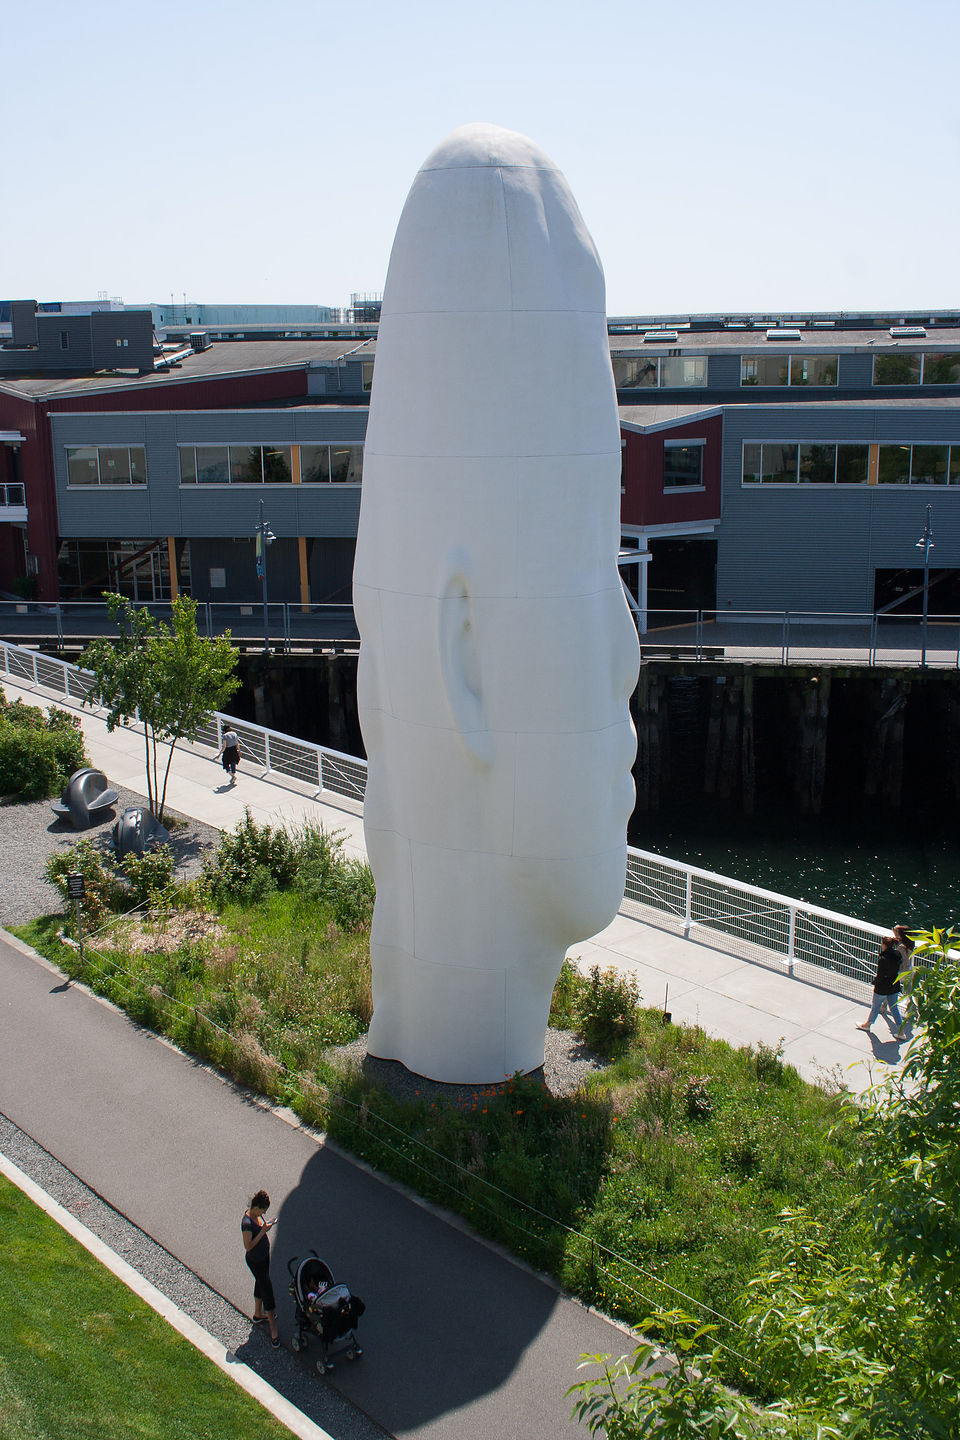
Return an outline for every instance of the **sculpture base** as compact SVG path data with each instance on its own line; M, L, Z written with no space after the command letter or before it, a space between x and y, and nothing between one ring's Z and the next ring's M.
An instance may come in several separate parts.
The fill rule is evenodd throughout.
M356 1041L328 1052L328 1058L360 1071L371 1084L401 1100L423 1100L462 1109L471 1109L479 1097L493 1096L505 1092L511 1082L506 1080L493 1084L459 1084L436 1081L416 1074L398 1061L381 1059L368 1054L365 1036ZM552 1096L572 1095L589 1075L605 1068L607 1062L588 1050L573 1032L548 1030L546 1035L544 1064L523 1078L540 1085Z

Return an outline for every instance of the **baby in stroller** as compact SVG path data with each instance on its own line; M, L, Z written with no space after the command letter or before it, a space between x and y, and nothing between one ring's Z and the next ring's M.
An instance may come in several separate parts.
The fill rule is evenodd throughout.
M320 1341L321 1355L316 1365L320 1374L333 1369L331 1354L344 1353L350 1361L363 1354L355 1333L355 1327L365 1308L364 1302L344 1284L336 1282L330 1268L312 1251L311 1256L301 1261L297 1256L287 1262L292 1281L290 1292L295 1304L297 1331L291 1342L295 1353L305 1348L311 1333Z

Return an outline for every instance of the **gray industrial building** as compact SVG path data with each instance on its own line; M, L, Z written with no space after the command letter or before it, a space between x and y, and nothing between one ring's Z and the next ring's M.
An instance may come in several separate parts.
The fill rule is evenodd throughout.
M932 610L960 611L960 313L922 315L699 316L610 320L610 352L620 401L624 452L623 529L660 577L659 593L674 595L669 605L734 610L872 611L907 595L922 563L916 548L929 503L933 505ZM0 493L16 500L6 524L0 502L0 590L18 575L35 573L42 598L96 597L110 583L141 599L163 599L183 589L203 601L251 602L258 597L253 538L261 498L277 542L270 554L271 599L311 603L348 598L362 479L362 449L375 362L375 327L344 327L326 339L243 340L166 350L150 374L116 364L118 325L135 317L111 312L83 317L38 316L34 369L20 368L31 316L17 315L19 344L0 349ZM43 365L39 336L50 321L67 332L75 321L91 339L86 373ZM667 562L681 579L663 583Z

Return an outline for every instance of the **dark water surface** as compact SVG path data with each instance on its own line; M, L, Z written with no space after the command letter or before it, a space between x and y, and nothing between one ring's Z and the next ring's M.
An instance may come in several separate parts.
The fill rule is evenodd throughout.
M950 925L960 915L960 825L936 836L930 828L862 819L818 821L782 820L770 816L727 820L684 809L632 818L630 844L853 917L886 926L903 921L921 928Z

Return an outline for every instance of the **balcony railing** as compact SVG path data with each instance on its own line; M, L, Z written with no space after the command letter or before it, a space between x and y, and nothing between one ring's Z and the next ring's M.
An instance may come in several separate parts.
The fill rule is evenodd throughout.
M640 637L642 659L725 660L784 665L837 664L867 666L920 666L960 669L960 615L929 616L925 643L921 616L866 612L754 610L647 610L647 629ZM285 654L305 650L356 651L359 641L351 604L270 603L267 632L270 648ZM90 601L0 603L0 632L14 643L20 636L62 644L83 642L97 635L115 635L115 628L103 603ZM196 618L200 632L211 638L230 630L235 643L249 649L264 646L263 607L261 603L200 602ZM170 600L139 604L163 621L171 618Z

